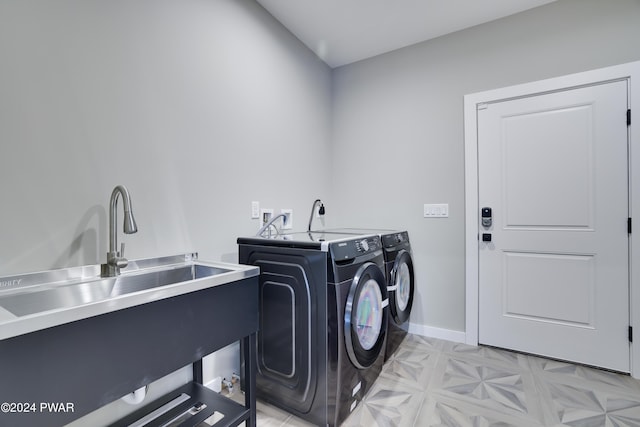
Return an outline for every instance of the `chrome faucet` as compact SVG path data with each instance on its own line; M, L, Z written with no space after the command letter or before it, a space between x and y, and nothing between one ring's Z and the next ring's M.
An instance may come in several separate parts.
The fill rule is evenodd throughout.
M137 226L132 211L131 201L127 188L121 185L117 185L114 189L111 195L110 201L109 224L109 250L107 254L107 263L101 265L101 273L103 277L112 277L120 274L120 269L128 266L128 261L124 256L124 243L122 243L120 252L116 251L117 243L117 229L116 225L117 207L118 196L122 196L124 207L124 221L123 230L125 234L132 234L137 232Z

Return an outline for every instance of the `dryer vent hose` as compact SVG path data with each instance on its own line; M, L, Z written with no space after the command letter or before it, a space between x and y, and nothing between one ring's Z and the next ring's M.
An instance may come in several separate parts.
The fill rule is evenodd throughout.
M324 215L325 213L325 208L323 203L320 199L316 199L313 204L312 206L308 227L308 231L311 231L313 219L316 207L319 203L320 206L318 212L319 215Z

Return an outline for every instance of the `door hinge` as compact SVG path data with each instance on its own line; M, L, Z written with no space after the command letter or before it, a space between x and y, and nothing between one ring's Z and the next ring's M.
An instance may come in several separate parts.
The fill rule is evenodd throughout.
M631 234L632 232L632 218L628 218L627 226L628 230L628 234Z
M631 124L631 109L628 109L626 113L627 122L627 126L630 126Z
M631 326L629 326L628 331L628 338L629 342L633 342L633 327Z

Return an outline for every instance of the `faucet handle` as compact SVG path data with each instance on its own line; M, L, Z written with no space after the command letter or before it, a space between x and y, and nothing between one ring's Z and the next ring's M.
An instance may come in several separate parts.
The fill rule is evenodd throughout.
M128 261L124 256L124 251L125 245L123 241L121 244L121 250L120 252L116 254L115 263L118 268L124 268L128 265Z

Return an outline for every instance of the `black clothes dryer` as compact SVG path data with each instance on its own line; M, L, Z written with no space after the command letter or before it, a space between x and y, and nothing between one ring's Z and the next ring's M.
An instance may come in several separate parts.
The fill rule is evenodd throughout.
M409 318L411 312L415 290L415 283L412 252L408 232L404 231L356 228L335 228L335 229L322 230L327 233L362 235L376 234L380 236L382 244L385 263L385 270L389 300L389 315L387 345L385 355L385 362L396 351L407 334Z
M407 334L409 318L413 303L415 288L413 261L408 232L402 231L381 235L387 278L389 297L390 319L388 325L388 338L385 356L385 362L396 351Z
M305 232L280 235L273 238L239 238L239 263L260 266L259 329L257 340L258 362L256 383L258 397L316 425L338 426L351 413L377 378L382 368L386 346L388 314L388 299L381 239L376 235L361 236Z

